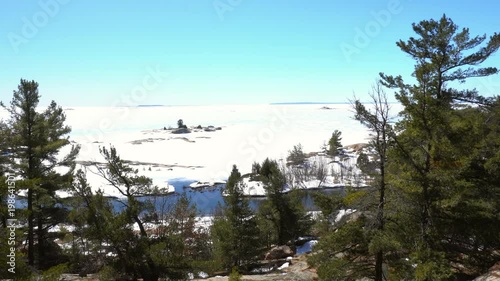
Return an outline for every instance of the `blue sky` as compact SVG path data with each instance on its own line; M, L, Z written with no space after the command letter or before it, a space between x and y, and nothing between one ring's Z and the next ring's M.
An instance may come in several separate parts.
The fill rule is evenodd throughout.
M178 105L189 104L231 104L308 101L325 102L344 102L354 94L364 100L379 72L410 76L414 62L398 49L394 42L413 36L411 24L424 19L438 19L444 12L461 27L469 27L473 35L500 32L499 1L417 1L413 0L353 1L319 0L315 1L281 0L107 0L45 0L33 1L3 0L0 15L0 101L9 101L21 78L39 81L43 105L53 100L64 106L98 106L152 104ZM476 87L485 95L500 94L500 76L482 80L471 80L465 86ZM486 65L500 67L500 54L496 54Z

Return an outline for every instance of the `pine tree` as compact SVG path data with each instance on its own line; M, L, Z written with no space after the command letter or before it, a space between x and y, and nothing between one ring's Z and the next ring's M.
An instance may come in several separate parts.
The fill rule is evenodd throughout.
M387 228L388 218L386 207L387 195L387 173L386 169L388 158L387 154L390 147L390 135L392 130L389 121L389 106L385 93L382 89L380 84L377 84L370 95L373 101L369 108L358 100L351 101L355 112L355 118L368 128L371 133L371 137L368 149L374 153L374 162L365 163L366 166L373 166L377 169L370 169L370 176L374 178L372 187L360 190L348 189L345 198L341 199L335 197L321 196L315 196L322 211L327 217L340 207L354 209L360 215L347 221L336 222L333 231L329 231L320 241L317 247L321 252L311 257L308 261L318 267L318 274L322 280L351 280L357 278L368 277L380 281L388 279L383 265L387 265L386 257L388 252L396 248ZM364 161L368 162L368 156Z
M114 147L106 148L101 146L100 151L105 161L104 165L96 164L94 168L97 172L107 183L124 197L116 201L121 210L116 212L109 198L105 197L102 191L94 192L88 184L83 173L78 171L77 180L73 187L73 191L80 199L76 204L85 207L79 209L72 216L78 226L87 225L79 232L84 233L86 239L91 240L96 253L100 253L104 250L116 256L115 263L110 263L115 269L126 277L142 278L146 281L156 281L162 273L169 275L174 271L165 264L166 260L167 242L163 240L153 240L149 238L147 224L152 218L147 215L153 213L153 205L147 200L139 200L139 196L158 193L150 178L139 175L137 170L133 168L120 157ZM135 233L131 225L136 225L139 233ZM103 244L110 245L105 249L101 248Z
M375 280L380 281L384 280L383 266L384 262L384 245L385 241L382 241L386 235L384 234L386 221L385 207L386 203L387 175L386 169L388 158L388 151L390 147L390 136L392 132L389 113L390 108L387 100L387 96L383 90L381 84L377 83L374 87L370 95L372 99L373 110L368 109L358 100L353 101L353 105L355 112L355 119L368 128L372 134L369 147L375 151L377 162L376 160L377 173L374 174L375 178L374 185L378 192L378 199L376 213L376 221L375 225L376 231L375 235L369 243L375 255Z
M298 165L303 164L306 159L306 156L304 152L303 153L303 148L301 144L299 143L298 145L294 145L293 149L288 151L287 161L292 164L294 165Z
M496 34L490 37L484 46L480 46L486 39L486 35L471 37L467 28L459 30L452 20L444 16L439 20L425 20L412 26L417 36L405 41L396 42L399 48L416 60L414 75L416 81L416 85L405 84L401 76L388 76L381 73L382 83L387 87L397 89L396 99L404 106L395 134L395 149L390 153L395 162L391 166L392 182L399 191L400 203L407 204L405 222L406 226L413 222L419 234L409 244L412 260L416 264L415 275L416 280L434 280L447 278L453 274L451 260L455 263L462 263L461 253L453 247L467 242L455 241L457 233L451 232L444 227L460 223L449 215L449 210L460 204L456 199L463 196L462 191L481 188L460 175L465 170L461 158L471 152L458 149L464 144L464 138L459 133L469 134L454 120L461 119L458 108L463 107L464 102L480 104L491 104L493 99L481 97L476 90L459 90L447 87L453 82L463 82L472 77L482 77L498 73L498 68L479 66L500 48L500 35ZM473 212L477 212L473 206L469 206ZM474 241L479 238L468 237Z
M191 204L190 200L185 194L173 205L166 206L168 211L156 210L155 205L156 195L160 194L159 189L152 185L152 180L138 174L138 170L133 168L119 156L114 146L109 148L101 147L100 151L105 160L104 164L96 163L92 170L105 179L110 186L124 197L115 200L105 197L102 190L93 191L86 180L86 176L82 171L78 171L73 191L76 198L70 218L76 226L75 235L81 235L83 241L88 241L88 245L75 252L73 262L75 267L84 272L90 269L98 267L100 263L110 266L117 273L116 278L140 278L151 281L160 278L167 278L171 280L185 280L194 269L193 260L207 261L208 257L208 235L196 229L196 206ZM92 259L86 255L82 256L80 252L91 250ZM82 260L91 265L87 268L79 267Z
M342 140L341 136L341 132L337 130L335 130L332 134L332 135L328 143L328 151L327 149L328 155L335 156L339 154L339 153L338 149L342 147L341 140Z
M299 190L286 191L287 181L285 174L279 167L277 162L269 159L265 159L260 170L260 179L263 182L266 193L267 200L259 206L259 217L269 222L274 230L273 233L267 236L273 237L271 244L285 245L295 241L301 235L306 235L312 224L310 216L305 211L301 200L303 193Z
M59 223L64 215L62 214L63 210L60 206L56 191L68 188L71 182L75 163L73 163L80 147L72 146L68 154L62 157L58 154L62 149L70 144L67 136L70 132L70 128L64 124L65 120L65 115L62 109L53 101L45 111L41 112L36 111L39 102L38 83L22 79L17 91L14 92L10 107L0 104L11 114L8 124L12 137L8 146L12 149L13 157L16 161L11 162L13 172L17 175L21 176L23 180L19 182L19 188L27 188L28 236L28 263L33 266L35 262L35 226L37 226L36 237L38 252L38 268L44 268L50 266L45 256L48 251L45 247L50 238L46 236L49 228ZM66 167L65 173L55 172L57 167Z
M157 193L156 189L152 184L152 179L138 175L138 170L132 168L120 157L114 147L106 148L101 146L100 151L105 160L106 165L104 167L97 165L98 174L106 180L110 186L114 188L125 197L126 201L121 201L124 207L124 211L118 216L118 221L122 228L128 224L136 224L139 229L139 235L126 238L130 244L130 252L126 253L132 256L122 256L121 259L127 259L131 262L130 266L135 269L135 273L139 273L145 281L155 281L159 278L160 272L159 265L154 261L150 251L151 247L151 241L149 241L146 226L146 221L141 214L146 211L152 212L153 206L149 205L147 201L141 201L136 197L140 196ZM125 229L124 238L130 235ZM114 243L124 243L117 239Z
M224 198L225 206L221 208L220 214L215 219L211 231L215 250L215 254L217 258L227 271L235 267L239 270L244 269L258 258L261 249L256 217L250 208L248 201L244 196L242 188L241 175L236 166L234 166L226 184Z
M162 218L167 221L161 233L158 233L158 239L166 242L168 250L167 254L160 252L160 253L166 261L164 264L168 264L171 269L168 274L170 278L177 278L182 279L186 277L188 273L193 271L193 261L197 259L204 258L202 253L198 252L199 248L198 239L202 238L202 234L197 231L195 225L197 212L196 205L192 205L190 199L184 193L174 205L172 210Z

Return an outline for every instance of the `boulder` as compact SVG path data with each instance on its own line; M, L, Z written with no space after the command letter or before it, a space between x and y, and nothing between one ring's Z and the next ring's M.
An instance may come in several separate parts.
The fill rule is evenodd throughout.
M273 248L265 254L265 260L285 259L286 258L294 255L294 251L288 246L284 245L280 246L277 246Z
M209 132L213 132L217 129L213 126L209 126L205 128L204 131Z

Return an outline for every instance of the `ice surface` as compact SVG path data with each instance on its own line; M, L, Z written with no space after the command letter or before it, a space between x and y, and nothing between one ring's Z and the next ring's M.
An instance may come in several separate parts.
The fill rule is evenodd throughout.
M114 145L122 159L133 161L140 174L153 178L154 184L168 192L175 191L168 181L186 179L204 182L221 182L227 179L233 165L237 165L242 174L250 172L252 163L261 162L267 157L283 161L294 145L301 143L305 152L318 152L329 139L334 130L340 130L342 134L342 144L364 143L369 135L366 129L352 118L353 114L349 104L328 104L329 110L321 109L324 105L309 104L305 105L243 105L132 107L78 107L66 108L67 123L72 129L70 140L82 146L78 159L79 163L90 161L104 162L99 153L99 147ZM200 125L204 127L211 125L222 129L211 132L200 130L187 134L174 134L162 128L176 127L180 118L190 128ZM87 168L88 181L94 189L101 188L109 195L120 195L102 179ZM252 186L256 193L261 193L261 186ZM305 183L308 188L315 186L316 182Z

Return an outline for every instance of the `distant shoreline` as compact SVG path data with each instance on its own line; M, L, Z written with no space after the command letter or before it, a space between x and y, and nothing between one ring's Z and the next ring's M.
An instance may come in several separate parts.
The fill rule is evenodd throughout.
M345 102L284 102L268 103L271 105L320 105L339 104L344 104L342 105L350 104L349 100ZM363 104L368 104L372 103L372 101L362 101ZM398 104L398 102L388 102L388 104Z
M277 102L275 103L270 103L270 105L317 105L334 104L349 104L349 102Z
M137 105L137 107L163 107L166 105L156 104L149 105L145 104L147 105Z

